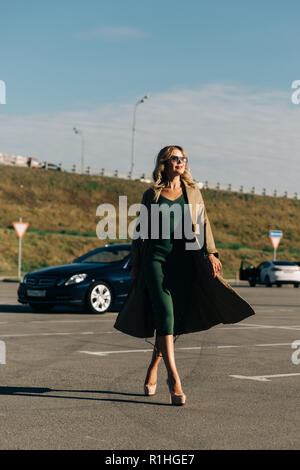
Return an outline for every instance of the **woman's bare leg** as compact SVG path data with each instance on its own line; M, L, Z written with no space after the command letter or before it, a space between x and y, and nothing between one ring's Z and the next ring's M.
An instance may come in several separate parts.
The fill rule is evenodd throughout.
M173 335L166 335L157 337L157 342L159 350L162 354L167 371L168 375L168 379L171 387L175 394L183 394L180 378L177 369L175 361L175 355L174 346Z
M157 380L157 374L158 366L161 360L162 356L157 343L157 338L156 336L155 346L154 346L152 358L149 366L148 369L145 381L145 384L152 385L156 384Z

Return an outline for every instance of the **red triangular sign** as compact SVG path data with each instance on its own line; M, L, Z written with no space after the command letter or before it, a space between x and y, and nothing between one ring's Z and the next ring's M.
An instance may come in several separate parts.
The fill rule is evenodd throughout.
M270 236L271 241L274 249L276 250L280 242L281 238L281 237L274 236L276 237L274 237Z
M27 229L29 225L29 223L15 222L14 221L13 225L16 231L19 238L22 238Z

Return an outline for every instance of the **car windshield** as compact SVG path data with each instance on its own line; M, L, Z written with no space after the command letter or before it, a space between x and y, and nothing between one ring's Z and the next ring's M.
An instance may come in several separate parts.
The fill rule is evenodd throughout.
M273 264L277 266L296 266L298 265L294 262L286 261L273 261Z
M122 249L122 250L115 249L113 250L105 250L94 253L88 256L83 259L79 260L79 262L84 263L112 263L119 262L123 260L129 255L130 251L131 250L126 250Z

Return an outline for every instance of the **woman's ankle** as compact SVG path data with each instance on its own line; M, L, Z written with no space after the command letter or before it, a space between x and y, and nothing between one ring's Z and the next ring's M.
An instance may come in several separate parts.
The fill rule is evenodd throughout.
M176 393L182 393L182 387L180 378L178 374L176 374L170 373L172 374L168 374L168 382L170 386L171 390L172 390Z
M157 377L158 367L156 366L152 366L150 365L147 371L145 382L146 383L152 385L152 384L154 385L157 381Z

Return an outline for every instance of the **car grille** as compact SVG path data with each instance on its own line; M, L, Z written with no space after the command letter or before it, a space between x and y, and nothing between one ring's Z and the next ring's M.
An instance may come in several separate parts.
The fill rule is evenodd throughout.
M26 283L27 286L30 287L51 287L55 285L56 285L56 278L35 278L31 277L33 278L27 278Z

